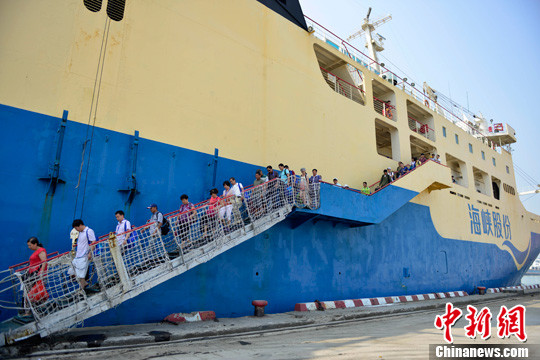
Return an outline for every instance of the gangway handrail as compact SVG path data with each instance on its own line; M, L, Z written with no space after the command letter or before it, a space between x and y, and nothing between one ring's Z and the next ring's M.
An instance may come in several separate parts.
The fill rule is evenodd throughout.
M74 251L66 252L48 259L47 270L35 277L26 276L21 272L12 273L0 283L4 287L0 291L14 290L14 303L19 305L18 309L31 311L35 321L0 334L0 344L15 341L36 333L43 336L75 325L83 320L116 306L167 280L211 259L229 249L268 229L286 217L294 207L309 207L315 209L319 207L319 184L308 184L297 176L289 180L276 179L244 190L241 196L230 195L211 205L207 204L167 217L170 221L170 232L164 236L153 223L141 225L130 231L134 238L125 233L122 243L112 231L107 237L91 244L88 255L91 260L90 281L99 286L95 295L90 295L82 290L78 282L70 277L78 272L73 263ZM195 211L197 215L196 220L185 219L181 216ZM8 308L3 303L1 307Z
M26 264L30 264L29 263L28 259L27 261L21 262L21 263L9 266L9 269L17 268L18 267ZM54 256L58 254L58 251L56 251L49 254L47 254L48 259L44 261L50 260L49 256ZM38 263L41 264L41 263L42 262Z

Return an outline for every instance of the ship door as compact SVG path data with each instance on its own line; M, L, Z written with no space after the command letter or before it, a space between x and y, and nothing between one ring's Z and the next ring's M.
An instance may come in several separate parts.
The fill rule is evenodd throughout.
M499 184L498 186L497 182L493 181L492 183L493 191L493 195L495 199L500 200L500 195Z

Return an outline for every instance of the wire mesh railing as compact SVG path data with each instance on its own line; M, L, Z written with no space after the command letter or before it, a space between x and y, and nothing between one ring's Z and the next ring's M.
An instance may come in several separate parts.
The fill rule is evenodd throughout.
M70 317L74 313L83 313L92 306L89 299L98 294L105 301L117 300L123 294L137 288L147 289L146 282L155 281L175 267L185 265L189 268L200 258L242 236L246 239L255 235L258 228L269 228L280 214L286 214L292 210L293 206L305 208L318 208L320 199L319 184L312 184L298 176L292 176L285 180L277 179L243 190L240 196L214 197L185 212L174 212L166 218L170 221L170 230L166 235L154 224L146 224L123 233L118 238L112 233L91 244L88 255L90 265L85 278L90 285L83 290L79 282L81 268L72 251L47 259L45 270L30 274L27 267L14 267L7 277L0 281L0 292L13 292L15 308L32 314L37 323L70 307ZM8 307L1 302L0 307Z

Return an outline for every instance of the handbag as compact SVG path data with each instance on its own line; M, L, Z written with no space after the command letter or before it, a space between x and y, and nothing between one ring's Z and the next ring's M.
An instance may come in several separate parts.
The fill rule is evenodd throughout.
M133 244L136 242L137 238L135 231L132 231L126 241L126 246L129 248L133 247ZM127 223L124 223L124 233L127 232Z
M38 280L33 286L31 289L28 293L28 297L31 302L38 302L47 300L49 298L49 294L46 290L42 280Z

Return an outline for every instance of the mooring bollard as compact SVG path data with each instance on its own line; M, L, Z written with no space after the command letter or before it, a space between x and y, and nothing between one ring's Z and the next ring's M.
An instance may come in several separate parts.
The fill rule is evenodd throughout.
M265 300L254 300L253 299L252 304L254 307L255 305L254 316L259 317L265 316L264 315L264 307L269 303Z
M477 287L479 294L480 295L484 295L485 293L486 287L482 287L481 286Z

